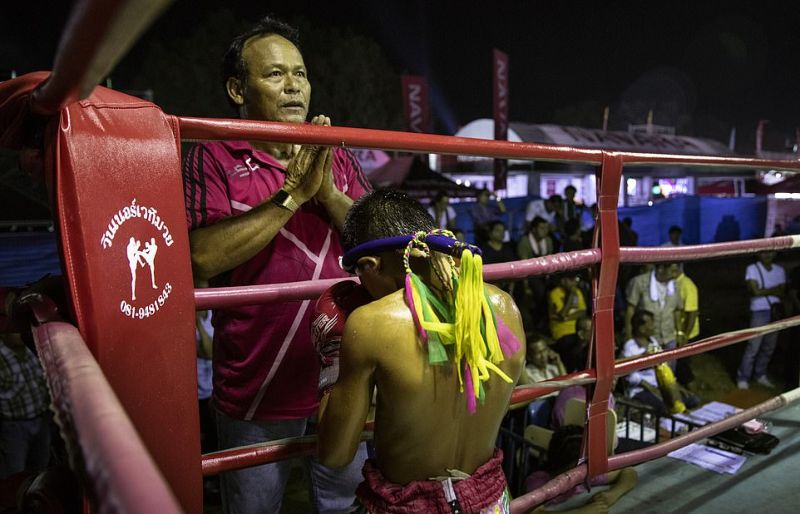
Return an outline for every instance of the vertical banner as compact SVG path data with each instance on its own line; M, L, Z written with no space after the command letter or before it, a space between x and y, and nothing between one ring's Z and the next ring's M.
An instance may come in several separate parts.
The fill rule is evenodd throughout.
M498 140L507 140L509 120L508 114L509 108L509 62L507 54L497 49L493 49L493 98L494 138ZM494 159L494 191L506 189L507 169L507 159Z
M425 76L409 75L404 74L402 77L402 89L406 126L410 132L425 133L430 132L430 116L428 86Z

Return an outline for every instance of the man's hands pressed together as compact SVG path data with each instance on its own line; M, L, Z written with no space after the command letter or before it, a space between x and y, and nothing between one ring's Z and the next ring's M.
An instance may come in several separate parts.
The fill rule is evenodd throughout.
M336 189L333 184L332 173L332 148L313 145L302 145L297 153L287 165L286 176L283 188L293 197L298 204L304 203L317 195L324 190L329 194L328 188ZM311 122L314 125L330 126L330 119L326 116L320 115L314 117Z

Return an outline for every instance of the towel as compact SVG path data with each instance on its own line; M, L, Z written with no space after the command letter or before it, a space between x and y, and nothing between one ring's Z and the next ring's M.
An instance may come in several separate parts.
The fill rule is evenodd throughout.
M663 309L667 299L659 294L659 282L657 281L655 271L651 273L650 282L650 297L653 302L657 302ZM665 286L666 292L666 296L673 296L675 293L675 285L674 280L669 280Z

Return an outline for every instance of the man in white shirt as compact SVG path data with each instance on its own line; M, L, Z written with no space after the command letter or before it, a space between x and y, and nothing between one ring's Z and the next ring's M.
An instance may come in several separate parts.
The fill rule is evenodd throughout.
M537 216L546 220L550 225L552 232L558 232L564 222L564 205L563 198L559 195L553 195L546 199L533 200L527 205L525 218L527 222L531 222Z
M655 353L663 351L657 340L653 335L655 326L653 313L643 310L637 310L632 317L631 323L633 332L633 337L627 340L622 349L620 357L624 359L641 355L647 353ZM627 396L652 407L661 415L668 415L669 411L663 401L656 377L655 368L651 367L633 372L625 377L628 386Z
M776 255L774 251L759 252L757 262L748 266L746 270L746 283L750 297L751 327L761 326L773 321L771 313L773 306L782 306L782 299L785 293L786 277L784 269L773 262ZM778 333L774 332L763 336L756 337L748 341L736 378L738 389L748 389L751 377L755 376L755 381L762 386L771 388L775 386L767 377L768 366L776 345Z

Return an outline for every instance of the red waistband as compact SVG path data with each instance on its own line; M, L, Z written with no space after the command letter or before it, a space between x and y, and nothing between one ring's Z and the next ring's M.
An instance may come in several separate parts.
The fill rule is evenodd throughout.
M406 485L394 484L386 480L373 461L369 460L364 464L363 473L365 480L358 487L356 494L360 502L369 512L377 514L406 514L423 512L434 514L448 514L452 512L444 494L441 482L436 480L414 481ZM502 450L496 449L493 457L477 469L469 478L453 482L456 496L464 513L475 513L489 506L502 495L506 487L506 481L502 468Z

